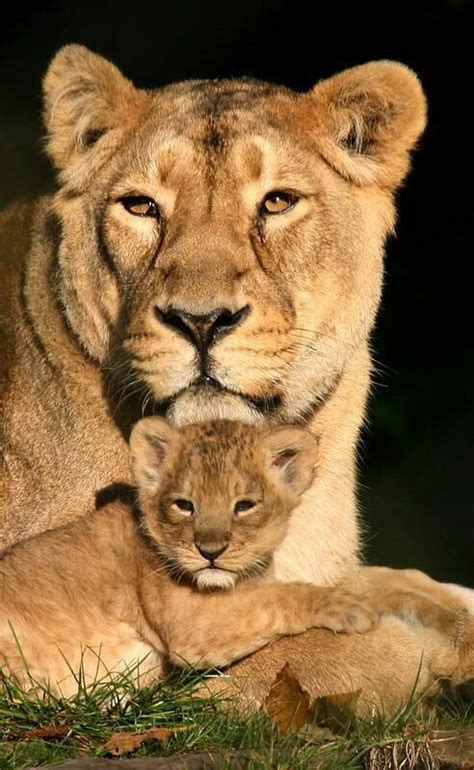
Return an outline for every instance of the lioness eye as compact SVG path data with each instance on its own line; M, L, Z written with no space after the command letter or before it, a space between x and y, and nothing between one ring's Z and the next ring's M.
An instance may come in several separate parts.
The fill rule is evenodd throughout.
M298 196L293 193L282 191L273 191L265 197L260 207L260 214L264 216L270 214L280 214L286 212L296 204L298 200Z
M147 196L135 195L121 197L120 201L126 210L132 215L144 217L158 217L159 212L158 207L155 201Z
M254 508L258 504L253 500L249 500L251 499L245 500L245 499L237 502L234 507L234 513L237 514L247 512Z
M192 502L188 500L179 498L179 499L174 500L173 505L184 515L191 516L194 512L194 506Z

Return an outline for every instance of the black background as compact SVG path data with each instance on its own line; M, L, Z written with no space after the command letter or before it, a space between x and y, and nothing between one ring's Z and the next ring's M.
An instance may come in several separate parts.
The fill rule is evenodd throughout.
M375 356L379 364L370 411L370 423L361 443L361 501L366 530L366 552L370 561L398 566L418 566L440 579L473 583L474 374L472 321L474 292L468 273L473 256L471 229L472 195L468 164L472 156L472 74L473 6L470 2L388 3L292 3L279 0L241 0L237 2L147 1L78 3L47 0L33 3L19 2L2 11L0 31L0 207L18 198L29 198L52 185L52 173L41 151L40 80L53 53L65 42L80 42L113 60L138 86L151 87L186 78L248 75L304 89L322 77L369 59L392 58L408 64L421 76L430 103L430 124L415 158L415 167L399 197L397 237L388 244L386 289L374 341Z

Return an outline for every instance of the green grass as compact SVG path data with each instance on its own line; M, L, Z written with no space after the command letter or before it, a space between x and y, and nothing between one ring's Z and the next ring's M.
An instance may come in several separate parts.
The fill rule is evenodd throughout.
M309 725L298 735L280 735L263 712L244 718L223 708L222 700L200 697L198 690L203 680L194 675L177 675L151 688L137 690L130 675L124 674L107 681L98 682L87 689L79 681L77 695L67 700L58 698L41 687L27 696L13 680L3 679L0 685L0 768L12 770L61 761L82 755L105 756L104 743L116 732L136 732L155 727L186 727L184 731L178 732L166 743L155 742L144 745L133 756L168 755L178 752L240 750L250 752L250 770L274 768L295 768L299 770L317 766L322 770L348 770L360 768L438 768L431 756L430 740L436 730L462 730L474 725L473 709L464 703L445 700L426 708L413 701L388 720L379 714L368 720L353 720L334 732ZM66 727L68 731L58 739L28 739L28 732L50 725ZM408 753L413 759L418 751L419 764L401 763ZM392 764L386 764L385 755L390 755ZM399 765L392 759L399 752Z

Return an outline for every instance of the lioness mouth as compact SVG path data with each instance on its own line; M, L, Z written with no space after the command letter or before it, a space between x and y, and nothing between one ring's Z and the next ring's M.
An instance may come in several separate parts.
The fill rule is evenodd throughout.
M270 414L282 405L282 396L278 394L260 397L248 395L219 385L216 389L218 392L227 393L242 399L255 409L262 414Z
M189 396L215 398L226 394L240 399L262 415L267 415L271 413L281 406L282 402L282 395L276 394L259 397L236 391L223 385L219 381L208 375L202 375L197 379L191 385L179 391L169 398L162 401L155 401L150 408L153 414L167 415L179 398L185 394Z

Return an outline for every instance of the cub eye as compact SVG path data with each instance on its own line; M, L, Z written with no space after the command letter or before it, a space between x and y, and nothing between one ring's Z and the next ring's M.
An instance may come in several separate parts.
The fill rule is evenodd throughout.
M234 513L237 514L247 512L255 508L257 504L255 500L245 499L237 502L234 507Z
M299 200L297 195L293 193L284 191L272 191L271 193L267 194L260 206L260 215L263 216L275 214L280 214L285 212L292 208Z
M120 201L126 210L131 214L136 216L157 218L159 214L159 210L155 201L147 196L137 195L131 195L120 198Z
M192 502L188 500L179 498L173 501L173 506L178 509L179 513L187 516L191 516L194 512L194 506Z

